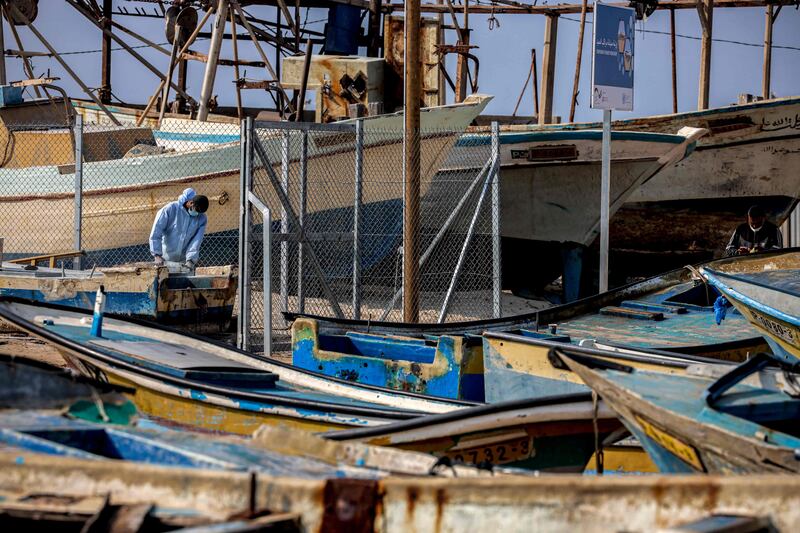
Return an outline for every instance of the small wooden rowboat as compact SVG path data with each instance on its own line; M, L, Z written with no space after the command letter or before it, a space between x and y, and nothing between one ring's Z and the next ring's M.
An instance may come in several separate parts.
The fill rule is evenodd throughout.
M800 251L796 249L769 255L758 254L734 258L728 262L717 267L710 265L702 268L701 272L707 282L724 295L727 300L762 334L772 349L773 353L793 362L800 358Z
M97 289L102 285L106 293L106 310L111 313L156 321L196 331L225 330L230 323L237 287L237 267L231 266L198 268L195 274L170 273L167 267L156 267L151 264L139 264L94 270L67 270L39 267L34 269L18 264L5 262L0 269L0 295L85 309L93 309Z
M429 339L397 337L351 332L341 335L319 335L316 320L300 318L292 323L292 361L294 366L350 381L446 398L484 402L484 372L480 338L465 336L441 336Z
M593 406L591 394L587 392L498 403L439 415L434 415L373 428L363 428L333 432L323 435L329 439L340 441L358 441L374 444L430 453L456 463L503 465L550 472L582 472L595 451L596 437L601 441L622 427L615 415L602 403Z
M160 325L117 316L103 318L101 337L91 335L92 319L90 312L77 309L2 298L0 302L0 316L21 329L52 344L81 373L137 389L132 399L142 414L168 424L196 427L219 432L250 434L261 425L282 423L314 430L326 430L351 426L365 426L412 418L423 414L450 411L474 404L355 384L252 355L234 348L187 333L180 333Z
M694 376L682 376L648 372L576 354L567 349L555 349L553 355L559 358L616 411L663 473L695 472L724 473L800 473L800 434L797 423L800 418L800 401L785 391L797 392L796 383L800 376L787 373L783 384L787 391L774 388L764 388L742 383L744 379L762 370L770 363L780 361L770 354L759 354L717 379Z

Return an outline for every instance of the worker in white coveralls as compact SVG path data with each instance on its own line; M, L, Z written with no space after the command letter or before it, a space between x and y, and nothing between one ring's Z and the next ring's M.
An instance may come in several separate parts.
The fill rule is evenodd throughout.
M158 211L150 235L150 251L153 256L156 266L162 266L167 261L180 263L188 269L193 270L199 259L199 252L204 236L207 224L207 217L205 213L209 205L208 197L201 195L197 195L194 189L186 188L177 200L166 205Z

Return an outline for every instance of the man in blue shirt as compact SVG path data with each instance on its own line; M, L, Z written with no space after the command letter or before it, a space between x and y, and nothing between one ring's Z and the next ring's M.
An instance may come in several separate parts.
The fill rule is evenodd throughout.
M207 224L207 217L205 213L209 205L208 197L201 195L197 195L193 188L186 188L176 202L169 203L158 211L150 235L150 251L153 256L156 266L161 266L167 261L182 263L186 267L193 270L198 261L200 248Z

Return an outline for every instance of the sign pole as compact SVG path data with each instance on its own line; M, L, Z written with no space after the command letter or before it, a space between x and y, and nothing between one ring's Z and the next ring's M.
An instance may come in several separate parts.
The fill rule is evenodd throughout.
M608 290L609 243L610 195L610 167L611 151L610 147L611 141L611 121L612 109L603 109L602 147L601 191L600 226L599 292L604 292Z
M611 118L613 109L628 111L633 111L634 67L634 28L635 12L632 8L612 6L595 1L593 27L592 88L592 108L603 110L600 199L599 293L608 291L609 253L610 192L611 173Z

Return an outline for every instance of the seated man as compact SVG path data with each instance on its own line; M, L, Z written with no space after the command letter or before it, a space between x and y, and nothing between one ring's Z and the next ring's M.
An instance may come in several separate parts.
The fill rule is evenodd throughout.
M778 227L766 220L766 214L762 206L754 205L748 210L747 221L736 228L726 248L725 255L730 256L747 254L762 251L779 249L783 247L782 235Z
M150 251L153 256L156 266L162 266L166 260L181 263L192 271L198 262L200 246L203 240L207 222L206 212L209 205L208 197L201 195L197 195L193 188L186 188L177 201L167 204L158 211L150 235Z

